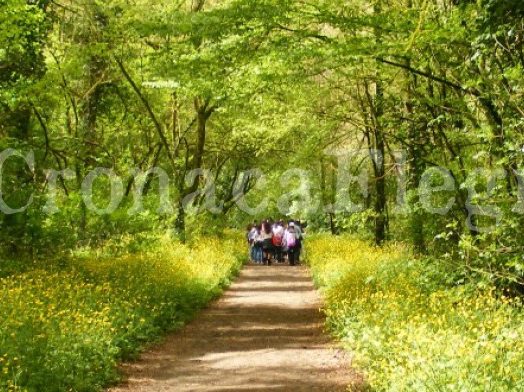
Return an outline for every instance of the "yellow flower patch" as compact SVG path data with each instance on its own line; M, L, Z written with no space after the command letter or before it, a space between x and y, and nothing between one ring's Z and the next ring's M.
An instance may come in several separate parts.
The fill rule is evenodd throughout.
M363 241L342 237L318 236L310 240L307 248L309 261L316 281L324 293L328 328L356 355L356 364L363 370L372 389L382 391L508 391L524 390L524 318L520 299L503 297L495 289L481 290L466 285L453 287L435 282L428 284L423 261L414 259L403 245L391 245L382 249L376 248Z

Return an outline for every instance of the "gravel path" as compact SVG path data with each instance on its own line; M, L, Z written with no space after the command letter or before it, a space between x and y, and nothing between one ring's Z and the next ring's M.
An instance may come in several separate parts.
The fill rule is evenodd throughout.
M350 360L344 352L331 344L330 340L323 330L323 319L319 310L320 300L306 267L273 266L249 266L244 268L239 278L224 295L221 299L212 304L183 329L167 338L162 344L142 355L139 361L122 366L128 381L109 391L116 392L132 391L155 392L166 391L189 392L220 391L224 392L251 391L325 391L334 392L347 390L347 385L358 380L358 376L349 368Z

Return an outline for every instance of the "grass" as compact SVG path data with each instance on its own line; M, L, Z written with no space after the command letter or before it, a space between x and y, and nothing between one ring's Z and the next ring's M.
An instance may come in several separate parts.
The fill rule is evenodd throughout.
M402 245L391 245L383 249L374 248L366 242L345 237L318 236L308 241L308 257L316 283L321 287L324 294L328 329L354 353L356 366L364 372L371 391L503 391L524 390L524 316L520 299L506 297L492 288L480 289L476 286L466 284L452 286L445 282L446 268L437 261L415 260Z
M118 257L93 257L88 254L75 257L66 263L46 263L45 267L6 276L0 282L0 391L97 391L119 378L115 367L119 361L133 357L147 344L156 340L166 332L180 327L228 285L232 276L238 272L242 264L239 252L242 243L237 238L217 239L204 239L193 245L181 245L166 238L150 251Z

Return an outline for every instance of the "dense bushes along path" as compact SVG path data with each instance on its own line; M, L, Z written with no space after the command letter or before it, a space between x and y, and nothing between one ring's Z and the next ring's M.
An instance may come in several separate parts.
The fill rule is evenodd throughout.
M323 318L319 310L320 302L306 268L247 266L237 281L223 297L179 332L172 335L159 347L143 355L138 362L124 366L124 373L129 377L126 384L112 390L113 392L134 391L224 391L344 391L349 383L355 381L356 377L348 368L348 361L343 352L331 346L328 337L322 332Z

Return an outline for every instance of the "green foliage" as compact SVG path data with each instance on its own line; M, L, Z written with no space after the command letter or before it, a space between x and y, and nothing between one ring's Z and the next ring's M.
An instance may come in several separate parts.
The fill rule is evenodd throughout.
M37 4L21 0L3 0L0 4L0 24L1 28L0 33L0 85L4 88L10 84L19 83L23 84L25 78L30 80L41 76L43 71L43 62L42 43L48 27L44 10Z
M34 276L34 266L46 265L45 261L83 252L103 258L106 270L115 272L104 260L109 255L133 259L149 248L159 232L173 232L190 241L269 216L291 215L311 221L309 229L340 234L349 233L382 244L386 239L410 242L418 253L428 255L428 263L401 262L410 259L394 247L381 250L328 242L340 254L315 273L319 282L333 288L333 303L350 301L354 309L343 306L329 317L335 328L349 335L354 326L356 343L366 341L365 329L370 325L385 349L363 345L361 352L378 360L372 366L372 382L385 388L386 379L402 384L427 380L438 385L476 388L483 383L502 389L502 375L513 358L470 370L478 379L477 385L447 367L467 367L474 354L466 349L463 360L445 356L444 366L420 353L430 366L413 370L413 378L391 369L408 369L383 354L388 347L404 362L406 355L406 326L420 334L419 344L427 342L430 330L437 331L436 343L427 353L447 352L443 342L446 332L459 348L459 339L468 337L480 345L481 334L456 326L474 323L488 327L488 320L470 309L484 309L501 321L492 328L498 334L522 317L487 288L518 296L524 286L522 184L524 108L523 4L521 0L399 0L395 1L339 0L309 2L281 0L175 1L166 0L50 1L0 0L0 149L12 148L36 154L34 172L20 159L7 161L2 178L2 198L12 206L21 207L34 194L32 207L20 214L0 215L0 253L7 282ZM123 334L112 347L104 323L114 323L110 315L93 316L93 327L103 335L92 357L101 378L90 379L92 370L74 370L96 385L113 376L100 347L115 349L118 355L135 350L138 336L155 336L169 318L150 322L147 311L139 306L136 312L147 321L128 342ZM84 207L81 182L96 167L110 168L121 177L126 194L120 207L101 216ZM145 186L144 211L129 215L139 185L131 173L162 166L169 176L172 213L157 213L159 182L151 175ZM71 280L90 293L113 276L79 266L42 267L51 279ZM178 208L186 197L208 188L203 175L189 185L184 178L194 169L210 170L218 200L224 201L223 214L207 212L205 196L197 195L187 211ZM250 177L245 186L247 204L255 205L267 198L267 208L254 217L235 207L235 185L244 171L257 167L266 175L265 187ZM50 185L45 169L71 170L72 178L57 182L57 212L50 214L44 210ZM281 175L288 169L305 169L309 176L310 199L296 192L297 181L281 184ZM454 182L450 190L431 192L442 183L436 175L424 176L426 169L437 166L445 167ZM93 189L95 205L106 205L110 196L107 181L97 180ZM411 305L412 310L400 310L397 325L387 308L397 299ZM28 370L10 363L11 380L21 380L28 385ZM432 213L424 207L429 203L441 208L450 199L456 201L446 214ZM474 176L477 171L506 170L506 178ZM81 341L90 327L83 325L66 342ZM70 376L60 367L51 378L56 385ZM285 211L279 211L278 199L294 190ZM337 186L341 171L355 177L353 183ZM358 174L365 171L368 192L361 192ZM425 309L446 314L441 326ZM84 365L60 351L54 359ZM388 329L399 335L397 347L386 334ZM509 340L503 340L486 346L500 350ZM377 297L388 291L393 296L379 303ZM440 368L443 374L429 377L427 371ZM481 290L480 303L474 303L474 290ZM397 161L399 150L406 156L403 165ZM489 369L494 375L491 382L484 377ZM34 344L44 357L45 345ZM355 259L360 247L367 256ZM163 282L158 282L160 292L167 289ZM24 323L35 316L28 311ZM419 311L426 319L414 320ZM404 196L405 206L395 205ZM66 347L59 342L48 347Z

